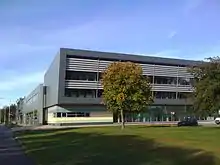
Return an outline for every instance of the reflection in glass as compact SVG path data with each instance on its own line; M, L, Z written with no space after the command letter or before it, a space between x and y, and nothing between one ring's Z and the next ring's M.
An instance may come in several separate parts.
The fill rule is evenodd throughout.
M155 76L154 84L165 84L176 85L177 83L177 77L169 77L159 76Z
M176 99L176 92L154 92L154 97L157 99Z

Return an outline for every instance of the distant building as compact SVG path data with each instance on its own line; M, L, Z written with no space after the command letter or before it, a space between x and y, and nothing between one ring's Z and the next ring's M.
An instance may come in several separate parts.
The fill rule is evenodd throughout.
M116 122L115 116L106 110L105 106L101 104L102 88L100 81L102 73L109 64L116 61L130 61L141 64L143 70L143 74L149 77L152 85L152 93L154 97L154 102L145 112L138 114L125 114L125 119L128 121L146 122L151 121L164 121L177 120L186 115L191 107L191 101L186 98L186 94L192 92L192 86L193 78L191 74L187 72L187 67L196 65L201 62L177 59L154 57L135 55L116 53L99 52L95 51L81 50L61 48L44 76L44 83L40 85L25 98L22 112L23 116L23 122L27 124L70 124L103 123L109 123Z

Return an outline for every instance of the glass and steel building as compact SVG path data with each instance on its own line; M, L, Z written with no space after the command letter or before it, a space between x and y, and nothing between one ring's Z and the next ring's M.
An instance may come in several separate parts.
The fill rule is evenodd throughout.
M109 64L118 61L129 61L138 63L142 66L144 75L150 79L152 86L152 94L154 97L154 103L148 107L144 113L134 114L129 113L125 114L126 121L133 122L165 121L178 120L189 113L190 113L192 106L192 102L185 96L189 93L193 91L192 85L193 81L193 77L188 71L188 67L198 65L200 61L192 61L180 59L162 58L127 54L103 52L84 50L61 48L49 68L45 74L43 84L39 85L30 95L25 98L23 111L25 122L31 124L74 124L97 123L109 123L116 122L115 116L106 110L101 98L103 90L100 82L103 72Z

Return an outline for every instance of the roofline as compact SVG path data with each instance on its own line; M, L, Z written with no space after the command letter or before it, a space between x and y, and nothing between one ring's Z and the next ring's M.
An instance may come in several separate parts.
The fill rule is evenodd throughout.
M124 53L105 52L103 51L84 50L80 49L62 48L61 49L60 47L60 52L64 52L65 54L70 55L87 58L113 60L120 60L131 61L141 63L158 64L165 65L184 66L196 66L204 62L202 60L200 61L191 60L172 58L156 57L141 55L130 54Z
M35 87L30 93L28 93L24 98L24 100L26 100L30 98L30 95L31 97L34 93L35 95L36 90L45 84L41 83L40 83L36 86Z

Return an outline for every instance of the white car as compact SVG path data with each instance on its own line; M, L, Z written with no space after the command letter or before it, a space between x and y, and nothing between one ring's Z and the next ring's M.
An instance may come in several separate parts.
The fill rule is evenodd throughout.
M220 117L218 117L215 119L215 122L218 126L220 123Z

